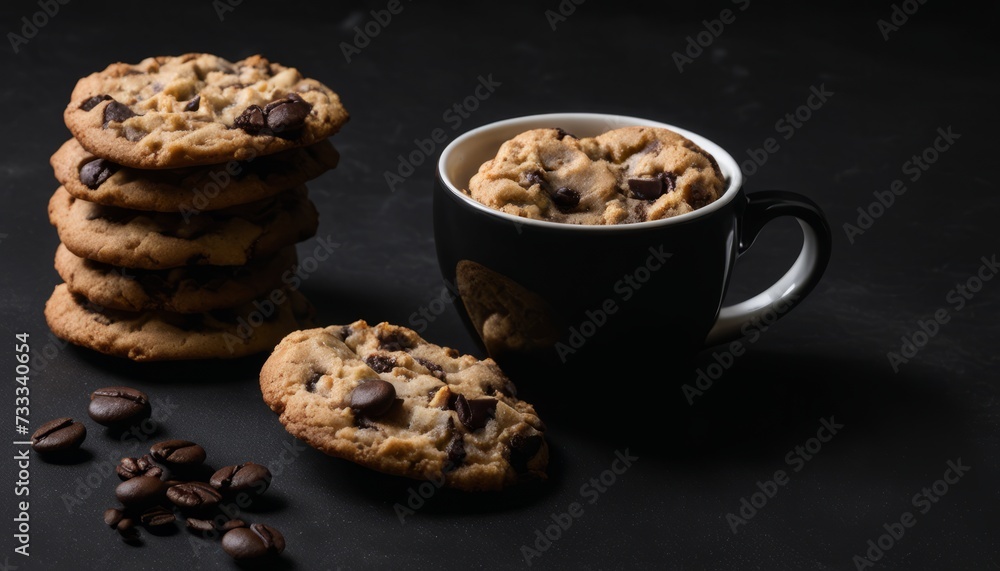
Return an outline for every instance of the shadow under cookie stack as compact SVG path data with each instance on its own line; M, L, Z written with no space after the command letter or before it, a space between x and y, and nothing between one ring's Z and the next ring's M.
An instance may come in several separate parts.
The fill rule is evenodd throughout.
M51 163L60 186L49 201L49 217L61 239L54 265L65 283L58 285L45 307L46 322L59 338L94 350L139 361L238 357L272 349L287 333L311 325L313 307L292 285L297 284L295 244L315 235L319 216L303 184L335 167L339 156L328 140L349 119L335 92L296 71L255 56L233 63L205 53L181 56L150 58L135 65L115 64L78 82L64 116L73 137L52 156Z

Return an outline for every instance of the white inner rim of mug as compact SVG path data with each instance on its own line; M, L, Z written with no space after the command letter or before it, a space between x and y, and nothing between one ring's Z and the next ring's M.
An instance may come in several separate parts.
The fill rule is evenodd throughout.
M679 127L651 120L619 115L586 113L558 113L527 116L494 122L464 133L445 147L438 162L438 175L450 191L474 207L488 214L520 224L575 231L626 231L682 223L718 210L731 201L742 185L742 174L734 158L720 146L700 135ZM484 162L493 158L503 143L520 133L531 129L559 127L579 137L592 137L607 131L628 126L646 126L667 128L692 140L715 158L727 183L726 191L715 201L699 209L669 218L636 223L613 225L583 225L532 219L509 214L486 206L461 191Z

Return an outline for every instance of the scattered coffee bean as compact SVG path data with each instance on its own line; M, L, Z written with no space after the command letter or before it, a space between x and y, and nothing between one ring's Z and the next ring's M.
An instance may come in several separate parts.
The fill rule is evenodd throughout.
M84 101L79 107L82 110L86 111L90 111L102 102L107 100L111 100L113 98L110 96L105 94L103 95L96 95Z
M370 417L378 417L387 412L395 402L396 393L393 385L386 381L378 379L372 379L361 382L351 393L351 408L360 413Z
M166 492L167 498L174 504L183 509L192 510L197 510L209 508L218 504L222 498L221 494L213 487L203 482L187 482L170 487Z
M247 523L240 519L232 519L224 522L220 525L216 526L218 530L225 532L229 531L233 529L250 527Z
M289 133L299 130L304 124L311 111L311 105L307 103L297 95L269 103L264 109L267 125L274 133Z
M86 429L84 425L68 417L63 417L52 420L40 426L31 437L31 446L36 452L44 454L65 452L79 448L86 436Z
M131 518L123 518L116 524L116 529L120 536L127 542L133 542L139 540L139 531L136 526L135 521Z
M251 105L242 112L234 121L234 126L252 135L260 133L267 125L263 110L257 105Z
M141 391L129 387L117 386L98 389L92 393L88 411L91 418L100 424L111 427L126 427L142 421L151 416L151 406L148 396Z
M118 500L125 506L129 508L138 508L147 507L162 502L167 488L166 484L158 478L150 476L138 476L125 481L116 487L115 494Z
M200 95L196 95L194 98L187 102L187 103L184 107L184 111L195 111L199 110L200 106Z
M171 524L176 521L176 517L173 512L162 506L153 506L142 513L139 518L141 523L148 527L159 527Z
M81 168L79 172L80 181L90 189L95 190L119 169L118 165L108 160L99 158L86 163Z
M267 467L253 462L249 462L241 464L223 467L214 473L210 479L211 486L223 493L232 492L247 492L262 493L268 488L272 478L271 473Z
M561 187L554 192L551 197L555 205L562 211L567 211L576 207L579 203L580 199L580 195L578 191L565 187Z
M104 107L103 124L104 129L112 122L122 122L137 115L129 107L117 101L113 101Z
M149 476L159 478L162 476L163 472L162 468L156 465L151 456L147 454L139 458L122 458L119 464L116 468L116 472L120 479L124 481L139 476Z
M187 517L185 524L189 530L205 533L216 531L213 521L209 520Z
M222 549L233 558L238 560L251 559L280 554L285 549L285 541L283 535L276 529L270 526L255 523L247 527L230 530L222 539Z
M199 445L190 441L174 439L161 442L154 444L149 451L153 459L157 461L177 466L186 466L200 464L204 462L207 456L205 450Z
M106 525L114 529L118 524L124 517L124 513L120 509L114 508L110 508L105 510L103 518Z
M497 400L493 398L486 398L468 399L463 395L458 395L455 401L454 407L460 422L471 431L474 431L484 427L495 414L495 410L497 405Z
M527 464L536 454L540 449L544 439L539 434L527 435L516 434L509 440L509 454L508 461L517 473L523 473L527 471Z

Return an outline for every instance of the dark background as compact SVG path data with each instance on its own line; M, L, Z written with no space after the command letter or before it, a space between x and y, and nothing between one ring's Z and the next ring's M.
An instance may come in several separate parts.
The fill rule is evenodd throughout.
M51 343L41 310L58 278L50 264L58 239L46 219L46 203L55 185L47 159L69 135L60 118L76 79L116 61L134 62L151 55L207 51L235 60L258 52L325 82L340 93L353 118L334 141L342 154L341 166L310 185L321 213L321 232L342 245L304 286L325 324L363 319L399 323L443 293L434 253L430 194L435 156L392 193L383 176L438 126L450 135L502 118L557 111L615 112L659 120L697 131L727 148L741 162L768 137L779 137L780 146L745 184L748 191L782 188L804 193L824 207L834 232L834 256L824 279L808 299L755 342L691 407L678 388L693 377L650 355L608 355L649 364L645 375L603 379L516 379L524 398L538 402L553 453L548 484L497 495L436 494L401 526L393 510L415 483L383 476L294 444L260 398L255 376L264 357L223 364L136 365L70 347L35 367L31 383L31 425L59 416L86 417L87 394L100 386L130 384L179 406L151 438L182 437L202 442L214 467L249 459L280 468L271 491L246 517L281 528L289 545L278 566L293 569L526 567L520 550L573 501L584 502L584 514L531 564L540 568L844 569L907 510L918 520L875 565L876 569L998 569L1000 412L997 391L997 281L990 281L958 312L945 297L1000 249L995 165L997 10L929 0L885 41L876 23L894 12L891 1L872 2L861 12L791 4L713 2L680 8L586 1L552 31L544 11L559 9L556 0L526 6L410 3L348 63L339 46L386 4L331 8L320 2L242 2L220 20L211 2L121 3L71 1L18 52L2 46L0 83L2 203L0 207L0 277L4 362L13 370L13 334L29 331L33 353ZM208 569L233 565L215 544L194 553L186 531L127 547L99 521L117 480L100 476L99 463L128 452L88 419L90 461L62 467L31 457L31 559L13 553L15 464L4 462L0 561L25 569ZM782 274L800 243L794 222L780 221L770 226L739 265L730 298L744 298ZM853 245L842 228L895 179L906 179L902 164L932 144L940 127L962 135ZM736 11L735 21L680 73L670 57L726 7ZM725 518L779 469L790 472L790 481L734 535ZM952 317L897 374L886 357L940 307ZM917 513L910 498L942 477L948 459L972 467L926 514ZM784 456L811 437L830 414L845 427L796 473ZM472 93L481 74L503 84L455 131L442 113ZM835 94L786 142L774 122L805 103L813 85ZM610 467L618 449L640 458L591 506L579 487ZM434 342L478 352L451 308L423 333ZM0 9L2 32L16 32L39 7L33 0L7 0ZM663 403L663 412L620 421L631 398ZM559 390L591 391L591 410L563 410ZM69 513L62 497L88 478L98 485ZM0 411L14 412L12 371ZM679 298L697 283L677 283Z

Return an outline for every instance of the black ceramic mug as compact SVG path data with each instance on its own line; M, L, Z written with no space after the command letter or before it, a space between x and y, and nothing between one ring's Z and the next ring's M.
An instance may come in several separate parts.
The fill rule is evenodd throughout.
M831 238L829 226L817 204L791 192L767 191L744 195L740 167L730 154L706 138L674 126L637 118L602 114L566 113L522 117L489 124L461 135L443 150L438 165L434 202L435 241L441 271L456 293L455 304L465 323L486 351L506 369L597 373L604 370L639 373L663 369L664 362L686 366L702 348L735 340L765 319L768 323L801 301L818 282L830 258ZM611 226L577 225L522 218L491 209L462 192L482 164L493 157L503 142L528 129L559 127L584 138L612 129L635 125L668 128L689 138L715 157L726 180L726 190L718 200L695 211L662 220ZM804 239L800 254L787 273L759 295L738 304L722 307L734 263L750 247L764 224L785 215L799 220Z

